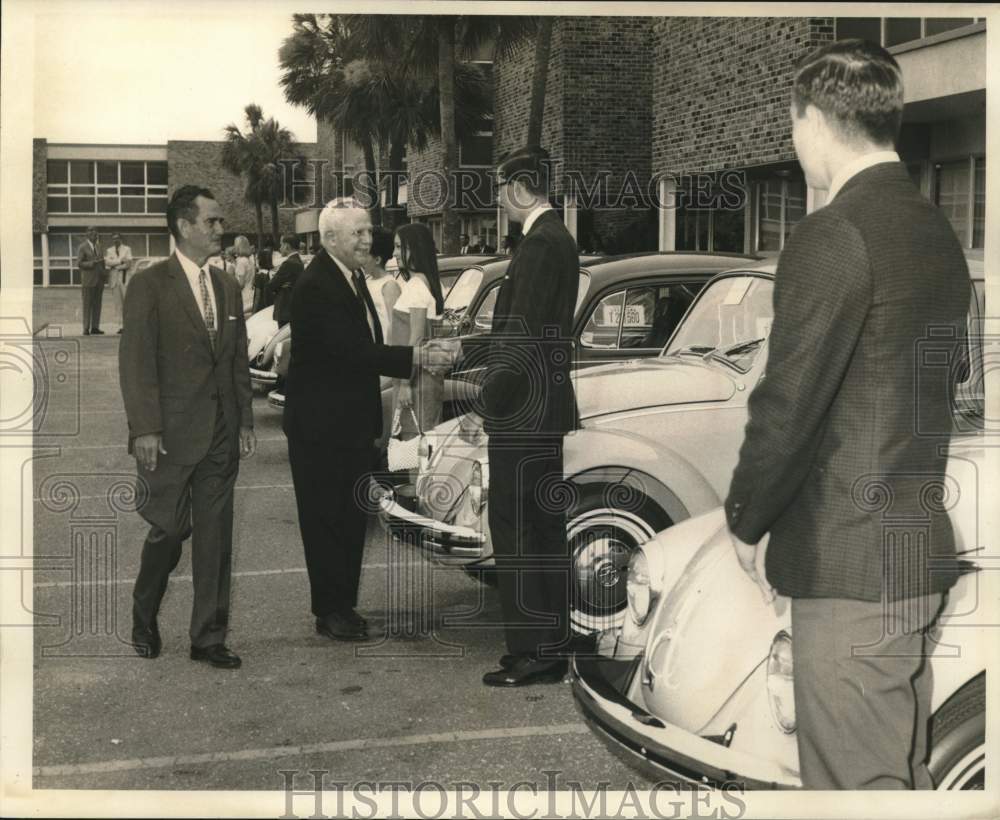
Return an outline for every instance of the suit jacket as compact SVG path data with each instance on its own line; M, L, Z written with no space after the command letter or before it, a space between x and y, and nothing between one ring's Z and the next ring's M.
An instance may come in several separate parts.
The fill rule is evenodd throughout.
M292 291L291 306L291 356L286 381L283 425L286 435L306 440L323 440L337 448L370 448L382 432L382 409L379 375L409 379L412 370L413 352L411 347L382 345L377 315L372 310L377 336L372 338L363 301L357 296L340 269L325 249L321 249L305 269Z
M88 239L80 244L77 254L77 266L81 271L81 283L83 287L95 287L103 285L107 279L107 272L102 254L99 248L94 247Z
M267 301L274 304L274 312L273 317L276 322L288 322L291 318L291 297L292 289L304 268L298 253L294 253L285 259L274 276L268 283L265 289Z
M573 353L571 338L575 304L579 285L579 262L575 242L555 211L546 211L538 217L514 254L498 295L491 331L492 342L485 350L485 371L481 390L474 407L483 416L486 432L562 434L574 428L577 422L577 409L570 375ZM471 352L469 362L478 354Z
M933 500L933 487L943 484L951 419L947 367L928 368L918 345L932 326L948 326L959 339L964 336L971 287L963 252L946 217L914 188L902 163L884 163L865 170L851 178L830 204L806 217L793 231L778 262L767 374L750 397L747 431L725 506L730 529L745 542L754 543L770 531L766 560L767 579L782 594L799 598L828 597L875 601L910 597L946 590L954 581L954 539L948 515ZM913 545L903 547L902 539L901 521ZM918 417L923 430L939 431L930 436L915 429Z
M106 269L113 269L120 266L120 271L123 276L127 274L133 260L130 247L123 243L117 251L114 244L109 245L104 254L104 264Z
M215 295L215 313L218 330L214 347L186 276L175 254L169 258L138 273L132 278L125 296L123 331L119 351L120 383L129 425L129 452L135 437L151 433L161 433L166 454L158 457L165 461L182 464L195 464L209 451L216 423L217 409L220 404L235 446L240 426L252 427L252 396L247 355L247 338L240 292L235 279L214 268L210 269Z

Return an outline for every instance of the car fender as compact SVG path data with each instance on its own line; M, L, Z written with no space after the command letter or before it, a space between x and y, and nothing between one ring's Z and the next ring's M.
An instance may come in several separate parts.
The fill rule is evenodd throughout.
M721 505L721 500L700 472L684 457L663 443L620 430L585 428L566 437L564 449L564 475L579 487L599 483L623 484L653 499L675 523Z

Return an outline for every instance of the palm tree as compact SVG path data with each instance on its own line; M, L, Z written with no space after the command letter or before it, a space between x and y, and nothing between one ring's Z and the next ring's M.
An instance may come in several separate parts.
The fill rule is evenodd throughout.
M293 134L272 117L265 120L261 106L251 102L245 109L247 132L243 131L233 123L223 129L226 137L222 153L222 163L224 168L232 173L243 177L245 181L245 199L255 207L258 245L263 235L263 203L268 202L272 219L272 236L274 247L278 246L280 234L279 211L278 203L284 183L284 169L280 161L292 158L295 151L295 140Z
M541 140L543 116L547 81L553 22L553 16L540 17L537 30L531 96L530 112L527 126L526 145L533 146L541 146Z

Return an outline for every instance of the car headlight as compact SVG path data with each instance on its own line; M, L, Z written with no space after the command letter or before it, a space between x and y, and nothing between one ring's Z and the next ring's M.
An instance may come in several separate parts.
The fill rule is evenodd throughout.
M627 600L629 612L635 624L641 626L649 615L653 597L649 564L646 554L641 548L634 552L629 561L627 573Z
M427 437L422 435L419 441L418 448L419 470L422 475L428 472L432 451L431 445Z
M489 474L488 469L488 464L478 460L473 463L472 473L468 490L471 508L477 515L481 514L486 506Z
M781 629L772 642L767 662L766 675L769 704L773 718L783 732L789 734L795 731L796 723L793 684L793 661L791 637L787 631Z

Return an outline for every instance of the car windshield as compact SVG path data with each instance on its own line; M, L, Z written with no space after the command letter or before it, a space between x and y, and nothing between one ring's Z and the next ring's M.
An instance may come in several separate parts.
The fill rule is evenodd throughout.
M725 277L707 286L685 316L662 356L694 356L721 362L741 372L747 372L753 364L769 333L773 317L772 293L773 280L748 274Z
M483 278L483 271L478 268L466 268L451 287L445 300L445 309L453 313L465 311L478 291Z

